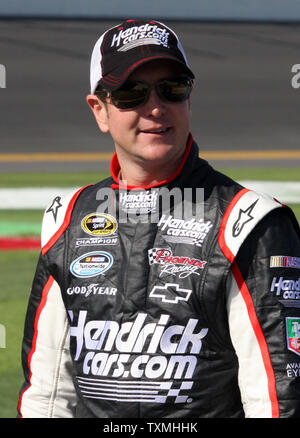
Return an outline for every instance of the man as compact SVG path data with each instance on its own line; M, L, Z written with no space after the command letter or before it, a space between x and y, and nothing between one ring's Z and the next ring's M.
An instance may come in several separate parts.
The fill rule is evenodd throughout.
M190 97L194 78L176 34L162 23L144 20L128 20L104 33L95 45L91 61L91 93L86 98L101 131L112 135L116 151L111 163L111 177L95 185L84 187L64 199L56 197L46 210L43 223L42 249L29 302L23 346L24 385L20 394L18 409L20 417L165 417L172 418L195 417L296 417L300 415L299 359L300 353L300 229L291 210L265 195L248 190L215 170L198 156L199 151L190 133ZM182 217L177 213L185 205Z

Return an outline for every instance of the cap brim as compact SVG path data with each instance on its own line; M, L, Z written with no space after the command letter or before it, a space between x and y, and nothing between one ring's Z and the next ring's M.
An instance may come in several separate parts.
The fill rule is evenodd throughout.
M124 72L124 64L122 65L122 69L117 69L112 72L108 75L104 76L99 82L104 88L110 91L116 90L121 87L123 83L127 80L130 75L140 67L145 64L155 60L164 59L170 60L175 62L182 67L183 72L188 75L192 79L196 78L193 73L189 67L183 62L181 62L178 58L170 56L162 55L155 55L147 58L140 59L135 62L130 62Z

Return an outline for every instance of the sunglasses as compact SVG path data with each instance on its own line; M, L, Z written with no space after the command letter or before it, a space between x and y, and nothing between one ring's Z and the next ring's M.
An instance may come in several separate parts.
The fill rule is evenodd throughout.
M152 87L155 88L157 94L161 100L170 103L177 103L182 102L188 99L192 90L193 82L190 78L186 77L178 77L180 78L164 79L154 84L149 84L138 81L128 81L122 85L119 89L107 92L105 97L110 97L113 105L120 109L128 110L136 108L144 104L148 101ZM103 95L98 94L103 98Z

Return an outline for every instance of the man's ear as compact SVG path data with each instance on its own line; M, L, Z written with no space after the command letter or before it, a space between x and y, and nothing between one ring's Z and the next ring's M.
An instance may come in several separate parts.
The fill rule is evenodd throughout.
M91 94L86 97L86 100L91 109L93 113L99 128L103 133L107 133L109 132L108 121L108 112L106 104L99 99L96 95L92 94Z

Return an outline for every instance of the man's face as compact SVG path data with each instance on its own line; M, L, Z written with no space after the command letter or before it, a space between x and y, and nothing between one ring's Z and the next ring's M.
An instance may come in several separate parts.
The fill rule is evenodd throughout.
M154 88L152 88L149 100L138 108L130 110L120 110L109 102L100 109L92 108L101 131L105 133L109 132L114 140L117 153L122 155L123 159L132 160L143 165L161 165L167 162L180 159L184 152L190 128L190 100L178 103L170 103L162 101L158 96ZM142 66L131 75L130 79L153 84L162 79L175 77L179 75L180 71L175 63L165 60L159 60L150 62Z

